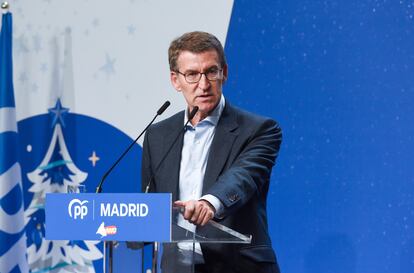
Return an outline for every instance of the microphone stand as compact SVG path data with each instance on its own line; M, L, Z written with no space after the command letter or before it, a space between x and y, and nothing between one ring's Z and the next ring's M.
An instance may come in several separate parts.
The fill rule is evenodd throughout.
M103 185L107 177L118 164L131 149L142 135L143 135L152 124L159 115L160 115L169 107L170 103L169 101L166 101L159 109L154 117L151 121L138 136L128 147L102 177L102 178L96 189L95 193L101 193ZM109 273L113 273L113 256L114 242L112 241L104 241L103 269L103 273L106 273L106 250L108 247L108 263Z
M167 157L176 142L181 134L183 133L186 128L188 124L193 118L199 109L199 107L195 106L188 116L188 119L183 127L177 135L173 141L171 145L160 161L156 167L147 184L145 191L145 193L148 193L150 189L152 181L153 181L155 174L161 166L164 161ZM153 242L153 249L152 256L153 254L152 265L152 273L156 273L158 272L157 268L158 262L159 242Z

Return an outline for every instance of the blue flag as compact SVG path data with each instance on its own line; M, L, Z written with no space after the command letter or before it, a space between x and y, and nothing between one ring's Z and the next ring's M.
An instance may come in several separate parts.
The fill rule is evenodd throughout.
M22 188L21 169L18 160L18 138L13 86L12 61L12 14L8 12L2 16L2 25L0 37L0 273L24 273L28 272L28 267L26 257L26 241L24 217L23 194Z

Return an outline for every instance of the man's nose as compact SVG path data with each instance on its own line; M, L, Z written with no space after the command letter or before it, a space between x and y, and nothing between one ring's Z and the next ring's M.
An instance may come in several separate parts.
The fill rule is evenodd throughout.
M205 90L209 88L211 83L210 82L207 78L205 74L202 74L199 82L198 85L200 89Z

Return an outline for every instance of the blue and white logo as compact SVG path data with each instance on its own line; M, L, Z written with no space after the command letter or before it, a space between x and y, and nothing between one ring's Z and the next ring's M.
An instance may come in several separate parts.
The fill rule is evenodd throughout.
M82 200L76 199L72 199L68 206L68 212L70 217L74 219L80 218L83 219L88 213L88 207L84 204L88 203L88 200L80 201Z
M51 240L98 240L111 235L111 239L121 241L146 241L171 242L172 197L170 193L93 193L80 193L75 196L71 194L48 193L45 200L46 226L46 239Z

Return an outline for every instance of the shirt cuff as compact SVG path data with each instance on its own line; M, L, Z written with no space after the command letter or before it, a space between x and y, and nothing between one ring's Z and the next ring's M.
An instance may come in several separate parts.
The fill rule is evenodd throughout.
M222 218L224 207L221 201L216 197L210 194L209 194L202 196L200 199L208 201L215 209L215 217L218 218Z

